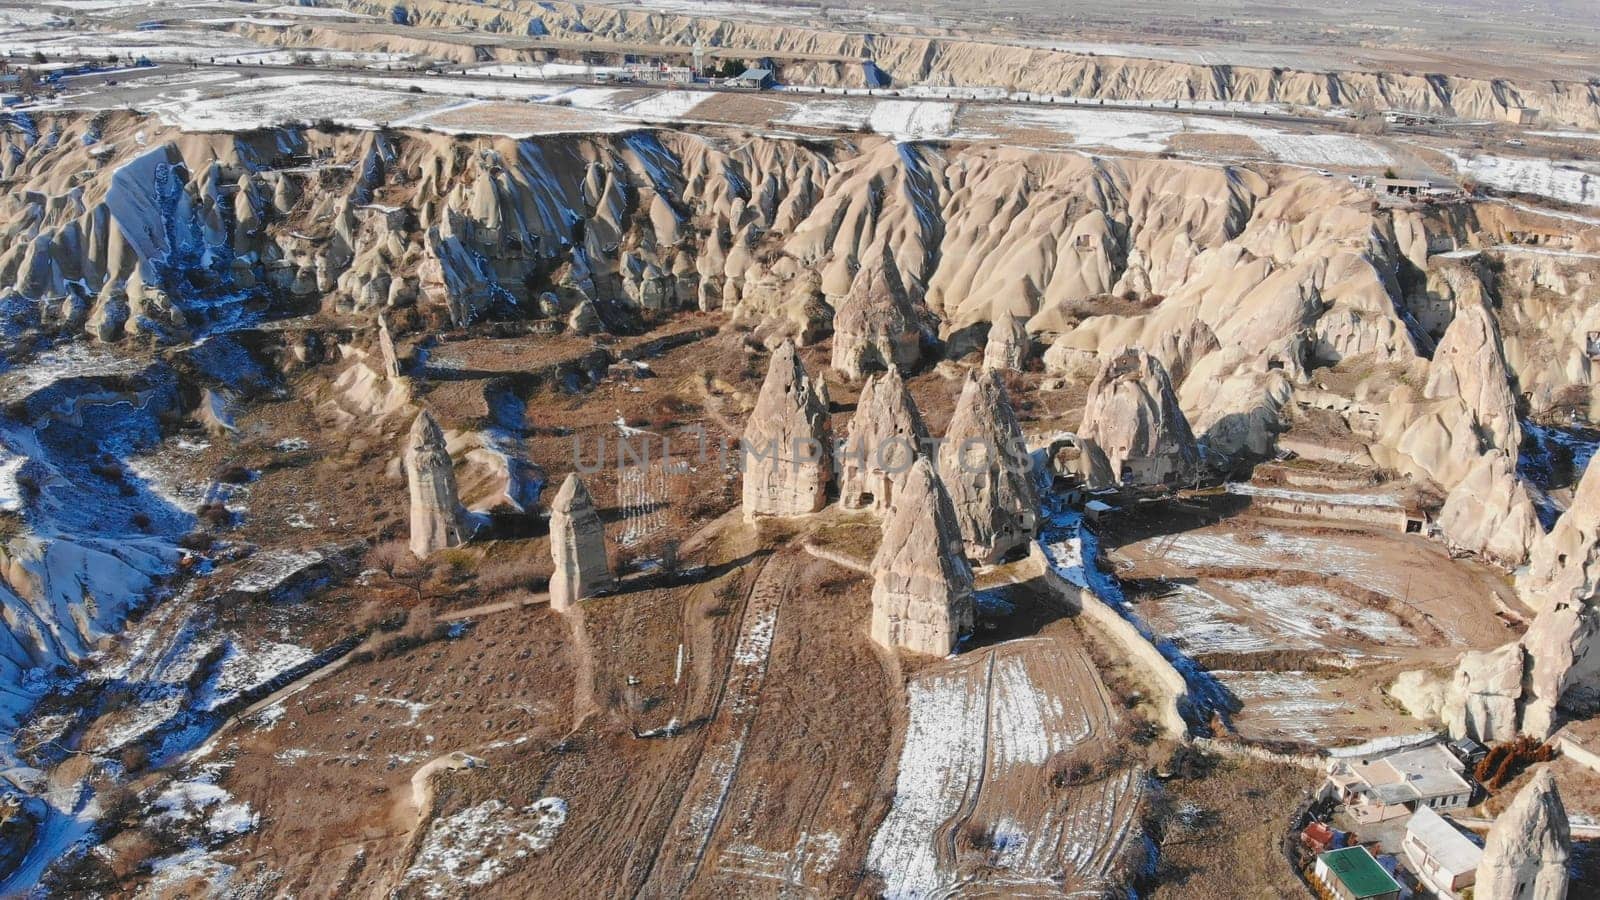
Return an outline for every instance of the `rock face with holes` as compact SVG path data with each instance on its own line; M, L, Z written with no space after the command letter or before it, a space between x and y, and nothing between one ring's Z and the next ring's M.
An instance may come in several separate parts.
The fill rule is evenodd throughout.
M1199 465L1197 444L1163 364L1140 348L1128 348L1106 358L1089 389L1079 436L1085 477L1094 489L1116 485L1147 486L1174 485L1190 479Z
M436 551L462 545L469 536L467 514L460 502L453 467L442 430L429 412L424 411L418 415L409 433L405 449L403 463L409 486L410 512L410 548L417 557L424 558Z
M841 473L840 501L847 508L886 512L892 504L914 461L924 455L928 437L924 422L897 368L890 368L885 374L869 377L858 399L856 412L850 423L839 466Z
M552 502L549 533L554 570L550 580L550 605L553 610L565 611L581 600L614 589L616 582L608 563L604 527L590 494L576 473L569 474Z
M1600 595L1600 466L1591 464L1586 469L1569 508L1557 521L1552 530L1534 543L1527 568L1518 579L1517 587L1524 601L1534 609L1540 609L1555 601L1577 602Z
M767 375L743 434L743 507L746 517L803 515L819 511L826 503L828 485L831 479L831 453L826 406L816 386L803 367L793 342L785 339L772 354Z
M996 370L981 370L969 374L938 455L938 471L951 499L968 558L984 565L996 563L1032 539L1037 523L1038 499L1032 479L1032 463L1014 411Z
M962 536L955 524L955 512L930 460L921 457L910 467L898 496L893 501L880 546L870 565L873 579L871 637L881 645L914 653L943 656L953 651L963 633L971 630L975 621L972 572L962 554Z
M1012 316L1002 316L991 325L984 351L983 367L1020 372L1025 368L1031 356L1031 343L1023 318Z
M1545 767L1518 794L1512 803L1494 822L1488 834L1477 871L1474 895L1485 900L1564 900L1567 895L1569 876L1567 866L1571 851L1570 829L1567 815L1551 771Z

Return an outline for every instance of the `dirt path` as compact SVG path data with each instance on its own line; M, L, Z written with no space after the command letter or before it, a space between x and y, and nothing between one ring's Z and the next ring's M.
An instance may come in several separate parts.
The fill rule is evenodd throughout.
M721 817L730 788L737 777L767 671L773 635L781 605L792 590L790 567L767 561L757 575L746 602L725 685L707 743L674 817L667 837L640 892L640 897L676 897L684 895L698 872L707 847Z

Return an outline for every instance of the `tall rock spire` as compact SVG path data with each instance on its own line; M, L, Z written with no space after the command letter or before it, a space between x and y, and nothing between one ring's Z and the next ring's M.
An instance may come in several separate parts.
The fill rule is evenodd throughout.
M831 451L827 423L827 409L816 386L806 373L792 341L786 339L772 354L766 378L743 435L743 507L746 517L802 515L820 511L826 503L828 484L831 478Z
M580 600L614 588L616 583L607 560L604 527L586 487L576 474L569 474L552 502L549 531L554 570L550 582L550 603L553 610L564 611Z
M939 476L951 498L968 559L984 564L993 564L1032 539L1037 522L1038 499L1032 480L1031 464L1018 422L997 372L989 369L969 374L938 454Z
M893 499L881 544L870 566L873 575L871 637L886 647L939 656L952 652L962 633L972 629L975 618L972 572L961 552L962 537L955 523L955 511L928 458L918 458L908 471L899 494Z
M1150 486L1177 484L1191 477L1199 461L1196 441L1163 364L1141 348L1128 348L1107 358L1089 389L1079 435L1086 478L1093 488L1120 484Z
M1494 822L1489 832L1477 871L1474 896L1486 900L1565 900L1568 886L1567 864L1571 849L1568 819L1551 771L1545 767L1518 794L1510 806Z
M858 399L856 411L850 423L840 463L841 475L841 504L852 509L866 508L881 512L887 510L915 460L923 455L928 436L919 412L897 368L891 367L885 374L869 377Z
M410 547L415 555L424 558L436 551L460 545L467 540L467 515L459 501L453 467L442 431L430 413L425 410L419 414L409 434L403 460L409 487L410 509Z

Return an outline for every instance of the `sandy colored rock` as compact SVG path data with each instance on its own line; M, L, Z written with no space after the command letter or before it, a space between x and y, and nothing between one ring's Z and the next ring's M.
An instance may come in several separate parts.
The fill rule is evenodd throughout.
M987 565L999 561L1031 540L1037 524L1038 500L1032 478L1032 462L1018 422L1000 377L994 369L970 372L937 455L940 478L950 496L968 559Z
M1527 568L1518 578L1517 588L1524 602L1538 611L1555 602L1580 602L1600 595L1600 467L1591 463L1586 469L1567 511L1563 513L1549 533L1540 537L1533 545Z
M1013 316L1004 316L994 322L990 328L984 351L984 367L1020 372L1024 370L1031 355L1031 341L1022 318Z
M893 367L883 374L869 377L858 399L855 413L851 420L839 464L841 474L840 501L847 508L884 512L890 508L915 460L925 455L928 436L919 412L897 368Z
M793 342L785 339L772 354L764 383L746 425L742 440L744 474L742 500L746 517L803 515L821 510L826 504L831 471L827 410L800 360Z
M930 460L920 457L907 473L901 494L894 500L879 549L870 564L873 578L871 637L881 645L915 653L943 656L954 650L961 635L971 630L975 621L972 573L962 554L962 537L955 525L955 512Z
M1444 273L1456 287L1457 311L1434 352L1424 393L1430 399L1460 397L1472 412L1475 425L1487 446L1514 454L1520 445L1521 433L1516 404L1498 327L1483 295L1482 286L1475 274L1451 268Z
M902 286L894 279L891 269L886 265L863 266L856 276L848 292L840 302L833 320L832 368L852 380L858 380L870 372L892 368L909 369L915 366L920 356L921 333Z
M604 325L593 303L588 300L582 300L571 312L567 321L567 327L573 334L584 335L594 334L604 330Z
M1572 849L1568 818L1551 770L1544 767L1518 794L1512 803L1494 822L1486 838L1483 855L1477 869L1474 897L1484 900L1566 900L1569 876L1567 866Z
M1481 742L1497 742L1515 738L1518 728L1518 705L1523 692L1524 660L1521 644L1513 642L1497 649L1483 652L1472 651L1464 654L1444 695L1440 716L1451 735L1456 738L1468 737Z
M1091 386L1078 434L1083 453L1084 474L1093 488L1118 484L1148 486L1181 484L1193 476L1200 460L1195 439L1165 370L1160 361L1139 348L1128 348L1106 359Z
M554 570L550 580L550 603L553 610L564 611L583 599L613 589L616 583L607 558L604 526L594 506L592 497L576 473L568 475L552 502L549 531Z
M424 558L436 551L462 545L468 538L467 514L459 501L453 467L442 431L430 413L425 410L417 416L408 436L402 463L408 479L410 502L410 548L417 557Z
M1448 541L1509 569L1519 566L1526 560L1529 547L1544 535L1528 490L1516 474L1514 462L1503 452L1493 451L1481 457L1464 479L1451 490L1439 515L1438 523Z
M1549 737L1567 715L1588 715L1600 710L1600 611L1592 603L1557 600L1540 611L1522 640L1531 661L1521 731L1540 739Z

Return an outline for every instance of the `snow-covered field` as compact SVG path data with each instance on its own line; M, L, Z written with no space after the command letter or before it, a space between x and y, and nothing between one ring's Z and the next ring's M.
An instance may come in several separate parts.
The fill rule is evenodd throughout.
M873 114L875 104L870 101L848 100L821 100L795 103L792 111L778 120L782 124L805 127L851 129L858 129L866 127Z
M461 891L483 889L507 872L508 862L547 849L559 834L567 818L567 803L559 797L545 797L519 810L493 798L433 822L404 878L422 897L437 898L461 896Z
M1005 109L1001 122L1005 127L1061 131L1064 142L1085 146L1097 146L1126 151L1155 153L1164 150L1169 139L1183 130L1183 120L1176 116L1154 113L1083 108L1018 107ZM987 136L977 131L962 135L975 138Z
M1242 722L1248 720L1256 732L1317 744L1324 743L1330 733L1340 729L1348 713L1347 706L1336 699L1324 696L1316 677L1303 672L1253 672L1220 670L1212 673L1244 702L1244 710L1238 717Z
M1484 154L1470 157L1449 153L1458 171L1464 176L1499 190L1537 195L1577 205L1600 206L1600 171L1581 168L1575 164L1543 159L1501 156Z
M892 136L899 140L915 140L942 137L949 134L953 125L956 108L955 104L932 101L911 101L887 100L878 102L874 107L868 121L869 126L877 133Z
M1193 131L1240 135L1250 139L1270 156L1282 162L1301 165L1359 168L1380 168L1395 163L1394 157L1381 146L1363 138L1346 135L1287 133L1263 126L1222 119L1197 118L1190 123Z
M703 102L713 96L712 92L702 91L678 90L660 92L624 107L622 113L647 120L671 120L684 117Z
M900 757L893 805L873 837L866 865L883 877L883 895L894 899L937 896L963 882L965 871L951 871L942 852L943 840L964 812L973 826L989 827L1000 856L996 883L1037 885L1103 878L1120 852L1127 823L1119 818L1134 784L1114 774L1083 794L1069 798L1042 794L1050 761L1092 739L1108 715L1091 667L1071 651L1049 641L1025 640L1000 645L921 674L908 685L909 721Z
M1395 597L1401 588L1373 555L1336 540L1264 528L1260 534L1247 537L1231 533L1184 533L1173 539L1164 557L1169 561L1190 567L1229 566L1264 568L1280 567L1304 569L1343 577L1369 590Z

